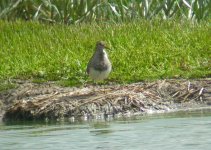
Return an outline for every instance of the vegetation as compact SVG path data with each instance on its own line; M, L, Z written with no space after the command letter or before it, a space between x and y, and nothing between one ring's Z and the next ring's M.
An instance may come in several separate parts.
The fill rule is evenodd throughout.
M196 20L198 21L203 20L210 19L211 5L211 0L61 0L0 0L0 19L11 20L21 19L24 20L32 20L52 23L57 22L57 23L72 24L95 21L96 22L119 22L144 19L148 19L149 20L153 18L166 19L172 18L183 19Z
M210 37L211 33L211 28L209 22L193 23L185 21L165 21L155 20L153 21L142 21L119 24L104 23L100 24L81 24L76 26L54 25L46 25L34 22L21 22L23 21L12 22L0 21L0 40L1 44L0 53L0 80L15 78L32 79L36 82L48 80L60 81L68 85L82 84L88 80L88 78L85 72L87 63L94 51L96 41L103 39L112 50L108 50L113 66L113 71L108 80L115 82L136 82L142 80L168 78L189 78L210 77L211 73L210 59L211 45Z
M211 75L210 66L210 36L211 0L144 0L140 1L134 0L37 0L0 0L0 40L1 44L0 53L0 81L5 81L0 84L0 89L7 89L13 85L8 79L14 78L31 79L35 82L42 82L48 80L56 80L68 85L82 84L88 80L85 70L87 63L93 52L97 40L104 40L113 50L109 52L113 65L113 71L109 80L116 82L134 82L147 79L170 78L176 78L180 77L187 78L207 77ZM39 22L53 24L53 25L37 23Z

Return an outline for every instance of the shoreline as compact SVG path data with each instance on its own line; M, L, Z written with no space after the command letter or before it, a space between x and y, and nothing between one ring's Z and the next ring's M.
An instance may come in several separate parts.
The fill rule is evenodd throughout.
M140 82L131 84L119 85L106 85L98 86L86 85L80 88L76 87L61 87L52 82L41 84L33 83L29 81L16 81L17 88L1 92L0 93L0 98L3 105L0 109L1 115L4 121L11 120L51 120L74 119L82 118L82 120L91 119L104 119L110 117L124 116L129 114L133 116L137 114L141 115L146 114L162 112L166 113L189 110L192 109L211 108L211 81L210 77L205 79L197 79L193 80L179 79L173 79L159 80L151 82Z

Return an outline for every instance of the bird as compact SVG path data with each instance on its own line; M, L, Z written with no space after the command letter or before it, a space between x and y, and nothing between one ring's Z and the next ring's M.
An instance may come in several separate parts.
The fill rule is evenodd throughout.
M90 78L95 81L102 81L108 77L112 69L112 65L110 61L107 53L105 49L109 49L106 45L104 41L98 41L96 44L96 49L93 55L89 61L87 67L86 71Z

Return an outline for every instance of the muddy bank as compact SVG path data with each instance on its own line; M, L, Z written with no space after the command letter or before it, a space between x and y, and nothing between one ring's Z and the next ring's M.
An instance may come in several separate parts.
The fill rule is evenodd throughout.
M189 80L175 80L161 80L153 82L143 82L125 85L121 85L93 86L89 85L79 88L68 88L60 87L51 82L42 84L31 83L30 81L13 81L17 83L17 88L5 91L0 93L0 100L1 104L0 107L1 115L4 120L38 120L55 119L57 120L66 118L69 119L74 119L78 118L87 119L92 118L97 119L101 119L109 117L114 117L127 115L142 114L157 112L165 112L184 109L204 107L211 107L211 79Z

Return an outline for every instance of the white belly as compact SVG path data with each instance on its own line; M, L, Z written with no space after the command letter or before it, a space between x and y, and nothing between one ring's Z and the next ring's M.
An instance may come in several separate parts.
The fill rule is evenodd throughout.
M104 71L97 71L92 68L90 68L89 73L90 78L91 78L96 81L98 81L106 79L111 71L111 67L106 70Z

